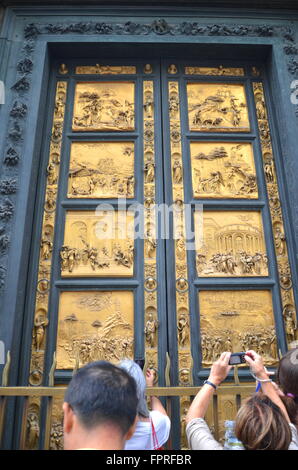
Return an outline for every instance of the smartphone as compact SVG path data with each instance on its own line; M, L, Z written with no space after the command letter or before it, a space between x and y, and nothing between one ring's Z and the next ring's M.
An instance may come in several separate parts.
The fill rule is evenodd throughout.
M237 365L246 363L245 356L246 353L244 352L240 352L238 353L232 353L229 361L229 365Z

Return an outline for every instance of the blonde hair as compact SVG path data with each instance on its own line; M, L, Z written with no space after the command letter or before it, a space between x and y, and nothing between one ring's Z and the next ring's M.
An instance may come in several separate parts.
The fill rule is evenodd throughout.
M246 450L288 450L292 437L291 430L287 421L280 408L276 405L265 395L261 393L256 393L245 401L239 410L236 418L235 435L242 443Z

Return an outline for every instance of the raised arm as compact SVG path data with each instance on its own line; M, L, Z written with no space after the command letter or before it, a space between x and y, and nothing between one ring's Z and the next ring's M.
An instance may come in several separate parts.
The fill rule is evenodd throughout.
M270 375L265 367L263 363L262 357L253 350L246 351L245 359L249 366L256 379L260 382L263 393L275 404L279 407L285 416L288 422L290 421L287 411L284 405L276 388L273 383L270 379Z
M152 411L158 411L162 414L167 416L167 413L160 400L155 396L151 396L150 398ZM154 381L155 373L153 369L147 369L146 374L146 381L147 387L151 387L154 385Z
M222 381L224 381L232 367L229 365L229 361L231 354L230 352L224 352L217 361L213 364L211 368L209 377L196 396L192 402L186 417L186 422L189 423L192 419L197 418L204 418L210 402L211 398Z

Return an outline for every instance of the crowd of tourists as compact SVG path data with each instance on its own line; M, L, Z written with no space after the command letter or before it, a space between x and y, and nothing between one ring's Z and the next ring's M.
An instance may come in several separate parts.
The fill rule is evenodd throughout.
M158 397L150 395L149 408L145 388L154 386L154 371L149 369L144 372L136 362L126 359L117 366L104 361L93 362L79 369L73 377L67 389L63 406L64 416L64 449L69 450L122 450L158 450L166 447L169 438L171 423L166 411ZM235 417L233 430L238 449L249 450L298 450L298 348L290 351L280 360L276 375L276 383L271 378L271 374L264 365L262 357L252 350L246 352L244 358L257 384L256 392L244 401ZM231 352L224 352L212 365L209 376L193 400L186 415L186 434L190 450L222 450L227 447L215 439L205 419L206 413L210 402L217 389L227 377L232 367L230 363Z

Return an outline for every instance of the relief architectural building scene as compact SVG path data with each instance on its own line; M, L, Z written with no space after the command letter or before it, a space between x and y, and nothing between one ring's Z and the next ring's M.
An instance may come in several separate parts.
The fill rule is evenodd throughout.
M268 276L268 260L266 251L261 213L252 211L243 212L237 211L207 211L203 211L203 221L200 220L202 214L195 214L195 223L199 226L203 222L203 237L197 236L197 249L196 262L198 275L201 277L236 276Z
M134 267L134 215L125 212L99 211L96 213L92 211L67 211L66 216L64 243L60 250L61 268L62 277L99 276L132 276Z

